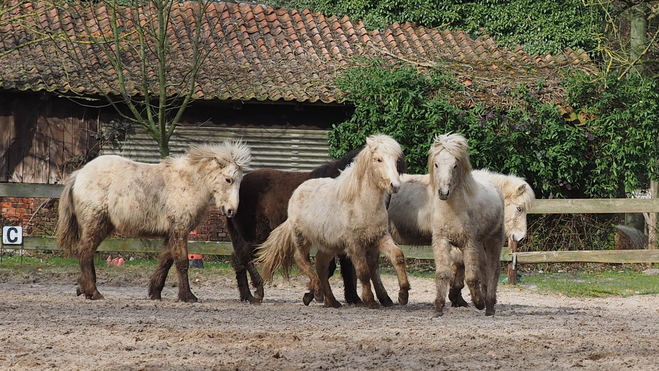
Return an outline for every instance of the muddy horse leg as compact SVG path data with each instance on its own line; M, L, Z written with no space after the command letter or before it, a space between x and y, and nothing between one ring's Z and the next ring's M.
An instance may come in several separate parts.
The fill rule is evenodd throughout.
M444 238L437 238L433 235L433 250L435 265L435 271L436 295L434 305L435 303L435 317L444 315L443 314L446 302L446 298L450 281L451 271L451 266L450 251L451 247L448 239Z
M361 304L361 300L357 292L357 279L353 264L349 257L344 254L338 255L340 264L341 273L344 284L344 296L347 303L352 304Z
M263 279L252 261L247 264L247 271L249 272L251 280L252 280L252 284L255 288L254 297L260 304L264 296L264 283Z
M97 289L96 282L96 273L94 263L94 255L99 245L112 231L112 227L102 223L103 218L99 218L97 222L84 229L77 247L78 251L78 259L81 275L78 284L77 295L84 294L86 299L96 300L105 298Z
M393 306L393 301L389 296L382 282L379 272L379 261L380 253L377 249L373 249L368 251L367 256L367 260L369 267L371 280L378 300L382 306L387 307Z
M197 302L198 300L196 296L191 292L188 273L189 267L187 244L187 237L188 233L186 233L171 239L172 243L170 246L172 252L172 256L174 260L174 266L176 267L178 276L179 291L178 295L179 301L186 302Z
M247 301L251 303L260 303L263 296L263 288L262 281L251 260L253 259L253 246L242 239L233 242L234 250L231 255L231 264L235 272L237 284L241 301ZM252 282L256 284L253 269L261 282L261 296L258 298L253 296L250 290L247 274L249 272L252 277ZM257 285L257 292L259 288Z
M462 296L462 289L464 288L465 272L465 268L462 262L453 261L451 266L452 270L450 287L449 294L449 299L452 303L452 307L469 307L468 303L464 299Z
M485 269L486 275L484 278L485 286L485 302L486 316L491 316L495 314L496 295L500 272L501 268L500 259L502 244L498 242L498 238L493 240L487 241L485 246L485 264L487 268Z
M334 296L329 283L329 270L330 262L334 260L334 254L325 252L319 249L317 253L315 258L316 266L316 270L319 279L320 287L324 295L324 305L327 307L332 307L336 308L341 307L341 305Z
M396 271L398 280L399 288L398 300L400 305L405 305L408 303L410 286L406 270L406 262L405 257L402 251L393 241L391 237L387 235L379 243L379 251L389 258Z
M295 248L294 257L296 264L300 270L308 276L310 280L308 287L310 291L304 294L303 299L304 304L308 306L313 299L319 302L324 302L324 295L320 287L320 282L318 277L311 264L309 255L310 243L303 240L299 240L295 242Z
M485 258L482 243L476 244L469 242L463 251L463 257L465 269L465 282L471 292L472 301L477 309L481 310L485 308L484 286L485 284L481 270L483 266L481 260Z
M362 285L362 297L363 305L374 309L379 307L378 303L375 300L371 287L371 274L368 263L367 254L358 253L350 256L355 268L356 274ZM359 247L352 251L360 251L362 247ZM375 254L378 252L374 252L371 254Z
M159 257L159 262L158 266L152 275L149 285L148 294L150 299L155 300L161 300L161 296L169 270L173 264L174 260L171 254L171 251L168 246L168 237L163 245L165 245Z

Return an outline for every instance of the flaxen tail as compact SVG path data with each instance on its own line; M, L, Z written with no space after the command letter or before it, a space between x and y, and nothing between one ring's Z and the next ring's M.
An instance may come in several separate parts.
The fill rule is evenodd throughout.
M258 247L258 257L256 261L263 264L262 273L265 282L271 283L275 271L281 267L284 278L288 279L290 274L290 270L293 264L296 245L296 241L295 228L292 222L288 219L272 231L266 241Z
M77 246L80 236L80 232L73 201L73 190L76 178L76 173L73 173L68 179L59 201L58 212L58 219L56 227L56 236L59 249L64 250L67 255L71 255L74 247Z

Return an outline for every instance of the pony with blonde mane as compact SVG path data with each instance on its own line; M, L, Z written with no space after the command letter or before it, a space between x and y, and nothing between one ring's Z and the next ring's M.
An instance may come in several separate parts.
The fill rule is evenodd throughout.
M102 299L103 295L97 289L93 256L100 243L115 231L125 237L148 238L164 238L164 249L159 258L159 264L150 281L148 293L151 299L159 300L169 270L174 263L177 269L179 285L178 299L183 302L197 302L196 298L189 288L187 242L189 234L201 221L212 198L223 214L230 218L235 215L239 200L239 189L244 169L251 159L251 150L245 144L225 142L219 145L205 145L191 148L185 156L167 159L157 164L140 163L115 155L100 156L86 164L83 168L72 173L67 182L59 202L59 216L56 233L59 248L64 249L70 254L76 248L81 273L77 293L93 300Z
M401 187L398 193L392 195L388 209L390 232L396 244L411 245L432 245L432 191L430 187L430 176L426 174L421 175L401 174ZM484 169L471 171L475 180L481 182L493 182L499 187L503 194L505 207L504 215L505 219L504 229L510 245L514 242L518 242L525 238L527 230L527 214L535 200L535 195L529 184L522 178L512 175L501 174ZM453 307L469 306L462 296L461 291L464 286L464 266L462 262L462 255L458 249L452 249L453 271L451 287L448 295Z
M436 316L442 316L452 276L452 246L461 251L464 263L465 281L470 290L471 296L476 308L486 310L486 315L495 315L496 292L500 270L500 256L505 237L504 226L504 198L502 192L493 182L485 180L477 181L473 175L468 153L467 140L461 135L453 133L437 136L429 151L428 164L432 202L432 242L436 271L436 287L435 310Z
M375 135L368 138L365 146L346 169L336 178L322 178L307 180L295 190L288 203L288 219L272 231L268 238L259 248L259 262L263 263L263 277L271 283L275 270L282 268L284 276L288 278L293 261L310 279L309 286L310 292L304 295L304 302L307 306L311 300L324 301L325 306L340 307L331 290L328 279L328 264L335 255L344 253L352 260L358 278L362 283L362 303L372 308L378 307L371 289L371 279L377 291L384 288L378 274L378 257L381 252L391 260L398 274L399 288L399 303L407 304L409 287L403 253L394 243L388 231L386 201L388 194L397 192L400 185L397 162L402 153L400 145L391 137L384 135ZM312 268L309 258L310 245L315 245L318 249L316 256L316 273Z

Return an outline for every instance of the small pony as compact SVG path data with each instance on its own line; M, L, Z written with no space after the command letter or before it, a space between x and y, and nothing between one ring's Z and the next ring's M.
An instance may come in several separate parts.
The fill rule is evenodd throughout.
M307 180L294 191L288 205L288 219L272 231L267 240L260 246L258 262L263 263L263 277L270 282L276 269L283 268L283 275L287 278L294 259L298 266L310 279L309 287L311 292L304 295L304 302L307 306L313 299L324 302L326 306L337 307L342 306L335 298L329 285L327 268L334 255L344 253L352 260L357 275L362 284L362 302L372 308L378 307L371 289L371 279L377 291L383 287L377 272L380 252L384 253L394 264L399 279L399 303L407 304L409 292L409 282L407 278L404 254L394 243L388 231L386 205L387 194L396 193L400 185L397 161L402 155L402 147L392 138L385 135L375 135L368 138L366 145L355 158L353 163L336 178L321 178ZM312 244L319 248L316 257L316 274L310 264L309 251Z
M179 288L178 299L183 302L196 302L197 298L190 291L188 272L187 238L189 233L200 223L212 198L223 214L230 218L235 214L239 201L239 189L244 169L251 160L251 150L241 142L234 143L226 142L219 145L207 145L192 147L184 157L164 159L160 164L139 163L116 155L99 156L80 169L72 173L67 182L59 202L59 218L56 229L57 245L70 254L76 246L81 274L77 294L93 300L102 299L103 295L97 289L93 256L100 243L115 230L125 237L147 238L151 237L164 238L164 249L159 258L159 264L151 279L148 292L151 299L159 300L169 270L174 263L178 271Z
M388 209L390 232L396 243L406 245L432 245L432 191L430 185L430 178L428 174L421 175L401 174L401 188L397 194L392 195ZM503 192L505 207L505 232L511 247L511 242L518 242L525 238L527 230L527 214L535 200L534 192L528 183L522 178L512 175L504 175L484 169L471 171L475 180L481 182L494 182ZM449 297L453 307L464 307L468 306L467 302L463 299L461 291L464 286L464 266L461 252L457 249L452 249L453 271L451 287Z
M495 314L496 293L500 268L500 256L505 237L504 228L504 198L500 189L491 181L475 181L469 159L467 140L458 133L437 136L429 151L428 164L432 195L432 243L436 269L436 282L435 315L442 316L452 275L452 263L451 250L453 245L462 252L465 272L465 281L470 290L473 302L478 309L485 308L487 316Z

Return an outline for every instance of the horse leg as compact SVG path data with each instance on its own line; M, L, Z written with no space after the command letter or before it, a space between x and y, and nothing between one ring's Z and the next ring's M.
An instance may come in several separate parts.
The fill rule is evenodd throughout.
M234 250L231 255L231 264L235 272L236 279L241 301L247 301L253 304L260 303L263 296L263 287L261 278L256 269L251 261L253 257L253 250L251 245L241 239L240 242L236 241L233 241ZM261 283L260 290L261 290L261 294L260 298L255 298L250 291L247 275L248 271L252 278L252 282L256 285L255 274L258 275L258 279ZM257 292L259 288L257 285Z
M339 257L341 273L344 283L344 296L347 303L352 304L361 304L361 300L357 292L357 279L353 264L349 257L344 254L339 254L338 257Z
M500 260L502 245L496 238L486 242L485 249L486 263L487 267L485 280L486 284L485 301L486 316L490 316L495 314L496 295L501 267Z
M465 268L465 281L470 290L472 300L476 308L480 310L485 309L485 302L483 290L484 288L484 284L481 272L481 259L485 259L484 252L482 249L482 243L476 244L468 242L463 252L463 257Z
M310 244L306 241L302 241L299 239L295 242L296 246L294 256L295 262L299 269L309 277L310 281L308 285L310 292L305 293L303 297L303 301L305 305L309 305L314 298L319 302L324 301L324 296L320 287L320 284L318 276L311 265L309 254Z
M329 270L330 262L334 260L334 254L325 252L321 250L319 250L316 255L315 259L316 265L316 272L317 272L320 284L320 288L324 294L324 303L326 307L332 307L337 308L341 307L341 305L334 296L329 283Z
M174 264L177 270L179 285L179 291L178 295L179 301L186 302L197 302L198 300L196 296L192 293L190 289L188 273L189 267L187 244L187 237L188 233L186 233L171 239L172 243L169 248L172 250L172 256L174 260Z
M404 254L400 248L395 244L390 236L385 236L380 242L379 247L379 251L389 258L396 271L398 280L399 288L398 301L400 305L405 305L408 303L410 286L406 270L406 260Z
M393 302L389 296L382 282L381 278L379 274L379 260L380 252L377 250L371 250L367 252L367 260L369 267L371 280L373 284L378 300L382 306L387 307L393 306Z
M367 306L374 309L379 307L378 303L375 300L375 298L371 289L371 274L368 263L366 254L353 254L350 256L352 261L354 265L357 276L362 284L362 297L363 305ZM358 252L362 247L357 247ZM377 254L377 252L373 252L373 254Z
M264 282L261 276L256 267L251 260L247 265L247 269L250 275L252 281L252 285L255 287L254 298L256 302L260 303L264 296Z
M155 300L161 300L161 294L164 287L167 275L174 261L169 248L167 238L165 241L165 246L159 257L159 264L158 266L152 275L149 285L148 294L150 299Z
M436 272L435 275L436 291L435 306L435 317L442 316L446 302L446 298L449 284L450 281L451 269L450 251L451 247L449 240L445 238L437 238L433 235L433 252L435 263Z
M452 307L469 307L469 305L466 301L462 296L462 289L464 288L465 272L465 268L463 263L457 262L454 261L451 265L452 270L450 287L449 292L449 299L452 303Z
M97 289L96 282L96 273L94 263L94 255L99 245L111 232L113 228L108 225L103 225L102 218L98 222L86 227L81 236L78 246L78 260L81 273L76 292L79 295L84 294L86 299L97 300L105 298Z

